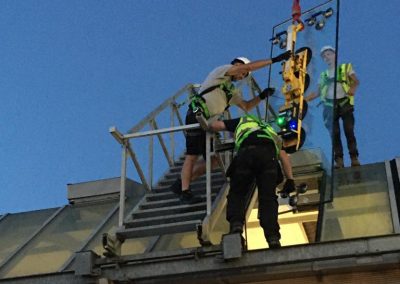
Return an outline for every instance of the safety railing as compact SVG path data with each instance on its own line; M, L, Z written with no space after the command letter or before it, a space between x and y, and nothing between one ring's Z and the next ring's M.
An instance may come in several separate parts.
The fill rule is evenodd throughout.
M196 84L188 84L172 96L167 99L159 106L128 131L125 135L114 126L108 130L122 147L120 198L119 226L123 225L124 215L125 187L125 183L127 176L127 160L129 155L136 170L136 173L143 185L148 191L152 190L156 173L158 179L161 176L160 171L163 161L160 157L163 156L167 168L173 167L176 157L177 149L179 149L181 155L184 151L184 134L187 130L199 128L201 124L184 125L184 119L190 97L196 93L200 85ZM207 215L211 215L211 182L210 175L211 169L210 158L210 140L212 134L208 133L206 137L207 141L207 149L206 169L207 167L206 181ZM242 90L245 99L250 99L255 97L261 90L254 78L250 76L238 85ZM264 117L266 106L261 105L256 107L254 111L257 116ZM139 140L146 138L150 140L143 142L143 140L137 143L139 151L135 151L133 145L133 140ZM158 137L158 143L159 151L155 149L154 137ZM234 115L226 112L225 117L230 117ZM272 108L269 108L270 112L275 116ZM154 163L154 158L157 158L157 164ZM144 166L147 162L147 172ZM165 139L167 134L170 139ZM179 140L177 135L181 135ZM147 147L148 152L144 151Z

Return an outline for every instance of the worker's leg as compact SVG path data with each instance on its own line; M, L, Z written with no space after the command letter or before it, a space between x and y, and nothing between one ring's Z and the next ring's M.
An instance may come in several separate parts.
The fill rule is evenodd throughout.
M189 189L190 183L192 179L192 173L199 156L195 155L186 155L185 158L182 168L181 175L181 185L182 191L185 190Z
M191 176L191 181L193 181L195 180L206 173L206 161L203 159L199 159L194 166ZM213 156L211 156L211 168L212 170L218 168L219 166L218 162L217 157Z
M257 160L256 168L257 166L256 178L257 188L258 186L259 214L260 224L264 231L265 237L270 247L276 247L280 246L279 241L281 237L280 232L280 227L278 221L278 209L279 205L277 199L276 191L277 181L277 162L276 153L273 145L271 144L259 149L252 159Z
M354 129L355 121L353 107L342 114L343 126L347 142L349 153L351 160L352 166L359 166L360 164L358 160L358 157L359 153L358 153L356 137L355 138Z
M328 106L324 106L323 113L323 121L325 126L329 132L330 136L332 137L333 118L333 108Z
M184 162L181 173L181 181L178 179L169 189L176 193L180 193L180 197L182 202L187 203L192 203L195 201L192 193L190 190L190 184L192 177L192 172L194 168L195 164L198 159L199 155L203 154L204 150L205 142L205 132L201 129L196 129L192 130L188 130L186 134L186 154ZM196 117L190 109L186 116L185 122L187 125L197 123ZM175 188L181 184L181 192Z
M344 167L343 156L343 148L341 140L340 131L339 118L340 118L337 113L335 115L333 112L333 107L328 106L324 106L323 114L325 127L327 128L330 134L332 145L334 152L335 168L342 168Z
M339 114L335 114L334 116L333 123L333 145L335 156L335 158L340 157L344 158L343 157L343 147L341 139L341 133L340 124L339 122L340 118Z
M245 156L245 150L244 152L235 157L235 159L233 167L230 171L230 189L229 193L227 197L227 209L226 218L230 225L230 233L238 232L242 232L242 228L244 224L245 218L245 197L248 191L254 180L254 176L252 172L248 163L249 161Z

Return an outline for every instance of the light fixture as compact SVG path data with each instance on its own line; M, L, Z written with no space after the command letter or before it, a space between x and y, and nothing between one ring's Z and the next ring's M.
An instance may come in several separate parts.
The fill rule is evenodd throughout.
M281 39L279 46L281 49L285 49L287 45L287 39L286 38L283 40Z
M315 24L316 20L316 18L314 17L310 17L312 18L309 18L305 20L307 25L309 26L313 26Z
M316 30L322 30L325 26L326 19L327 19L333 15L334 11L332 8L328 8L328 9L324 11L320 11L311 15L311 17L305 20L305 21L308 26L312 26L315 25ZM321 16L322 14L322 18L321 20Z
M324 28L325 24L325 20L323 19L322 19L318 21L315 26L316 30L322 30Z
M331 17L333 14L333 9L332 8L328 8L323 14L324 17L327 18Z
M283 128L286 124L286 118L283 116L279 116L277 119L277 123L279 127Z
M281 41L280 37L276 36L272 39L272 44L275 45L279 44Z
M289 122L289 128L293 131L297 131L297 125L298 127L297 120L295 119L291 119Z
M277 33L274 37L269 40L272 41L272 44L275 45L279 44L282 49L283 44L286 48L286 36L283 36L287 34L286 30L281 32Z

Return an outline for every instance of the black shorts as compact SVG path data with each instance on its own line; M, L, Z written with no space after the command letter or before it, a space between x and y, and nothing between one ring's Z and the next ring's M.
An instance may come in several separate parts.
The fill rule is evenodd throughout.
M199 129L195 129L189 130L186 131L186 154L189 155L203 155L203 157L205 157L206 147L206 135L205 131L200 128ZM186 125L199 123L197 122L196 115L191 111L193 110L189 109L186 115L185 122Z

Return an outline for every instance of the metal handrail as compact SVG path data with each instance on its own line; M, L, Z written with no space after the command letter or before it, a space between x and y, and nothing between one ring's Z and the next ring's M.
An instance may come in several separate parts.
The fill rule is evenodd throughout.
M122 147L121 179L120 190L120 203L119 226L123 225L124 218L125 188L127 164L127 159L129 155L135 167L138 175L143 185L148 191L152 191L153 177L153 162L154 142L153 138L156 134L164 155L170 167L173 166L175 158L175 139L172 133L182 131L199 128L201 124L184 125L181 115L179 111L181 107L187 103L192 95L195 94L200 85L196 84L187 84L174 95L166 100L138 123L129 130L127 134L123 134L114 126L108 130ZM145 174L131 143L131 138L150 137L149 150L149 161L148 178ZM211 215L211 185L210 174L211 170L210 155L210 142L212 134L207 133L206 166L207 172L206 176L207 198L207 216ZM163 128L159 128L156 120L164 110L169 108L171 109L170 118L170 127ZM256 81L250 75L245 85L249 88L249 94L252 98L255 97L255 92L260 92L260 89ZM170 134L170 147L169 150L161 134ZM182 103L178 103L177 100L187 93L187 96ZM260 118L262 115L258 105L256 111ZM175 116L178 121L179 126L174 126ZM151 130L144 130L145 126L149 126Z
M150 191L151 189L146 180L143 174L133 151L130 146L129 139L161 134L166 133L200 128L200 124L198 123L196 124L186 125L163 129L160 129L152 131L148 131L140 133L129 134L125 135L120 132L114 127L110 127L110 133L121 143L122 147L122 160L121 173L120 196L120 203L119 226L123 226L124 215L123 217L125 198L125 193L126 189L125 185L126 179L126 165L127 155L128 151L132 158L137 170L139 171L139 175L145 187ZM207 167L207 180L210 175L210 171ZM210 140L209 135L207 135L208 145ZM212 195L207 190L207 195ZM209 146L208 147L208 151L210 151ZM207 207L209 205L207 201ZM209 186L208 183L207 181L207 186ZM208 157L210 155L208 152Z

